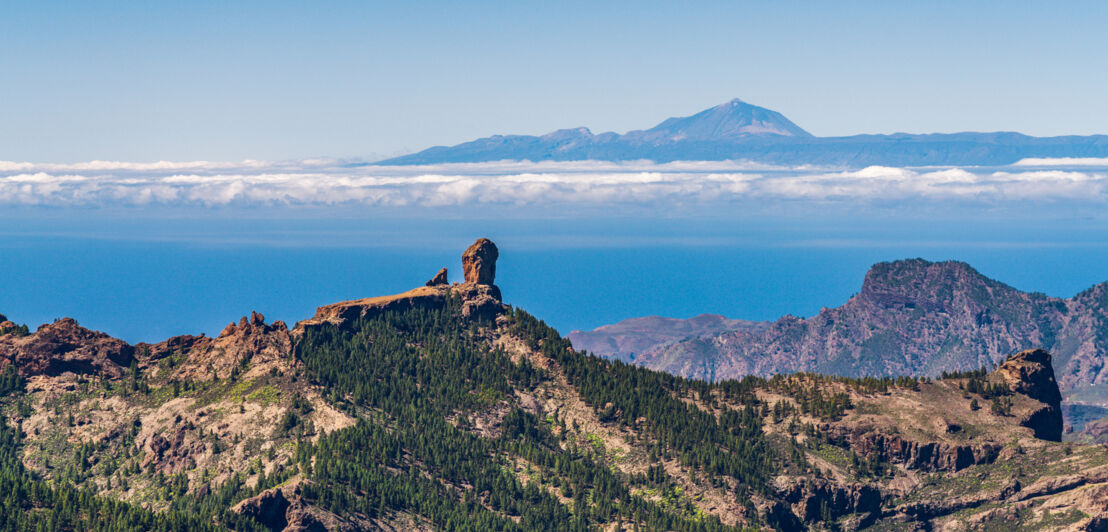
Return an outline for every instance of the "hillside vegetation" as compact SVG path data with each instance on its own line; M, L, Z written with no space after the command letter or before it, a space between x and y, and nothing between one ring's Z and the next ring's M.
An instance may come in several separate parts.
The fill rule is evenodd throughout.
M810 373L714 382L687 379L575 351L558 333L525 311L504 306L494 285L436 282L408 293L329 305L291 329L255 314L229 326L218 338L180 337L152 345L129 346L64 320L4 341L0 439L0 528L11 530L617 530L870 529L1093 529L1104 524L1108 499L1108 454L1103 447L1062 442L1058 391L1048 353L1028 350L1008 358L1000 366L933 379L833 377Z

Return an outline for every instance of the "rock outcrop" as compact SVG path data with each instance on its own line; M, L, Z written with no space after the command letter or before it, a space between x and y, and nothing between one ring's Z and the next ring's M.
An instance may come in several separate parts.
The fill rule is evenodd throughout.
M485 238L480 238L463 252L462 261L466 283L486 285L493 285L495 280L496 264L499 254L498 249L493 242Z
M447 285L447 269L443 268L423 286L399 294L367 298L336 303L319 307L314 317L297 323L297 331L327 323L340 325L362 318L371 317L384 312L405 310L415 308L441 308L449 297L460 297L462 317L469 319L492 319L506 311L499 288L493 284L498 253L496 245L488 239L481 238L464 251L462 259L466 283Z
M1055 441L1061 441L1063 429L1063 420L1061 408L1061 396L1051 363L1053 357L1043 349L1035 349L1020 352L1010 357L998 367L995 373L1001 377L1012 391L1025 395L1043 404L1043 407L1034 410L1021 419L1021 425L1032 429L1037 438Z
M207 451L207 445L193 434L186 427L182 426L175 431L167 435L155 434L147 441L146 448L147 452L142 464L144 468L152 464L155 470L168 474L174 474L188 471L195 467L195 458Z
M358 530L362 528L344 522L333 514L319 508L307 505L302 499L302 485L307 482L299 481L279 487L266 490L255 496L244 500L232 508L234 512L251 517L270 530L277 532L317 532Z
M249 317L244 316L237 323L231 322L216 338L188 335L174 337L156 344L137 343L136 348L142 367L160 370L164 368L172 372L175 378L186 380L203 380L229 377L235 367L250 361L255 368L268 368L277 363L285 363L292 350L292 340L286 324L279 320L266 325L264 315L252 311ZM171 364L161 364L168 356L178 358Z
M447 268L442 268L432 279L426 282L425 286L435 286L444 285L448 284L448 277L447 279L448 272Z
M928 472L942 471L956 472L974 465L991 463L996 460L1001 449L1000 445L989 443L978 445L961 445L938 441L919 441L906 438L899 434L888 434L874 427L846 426L824 424L819 427L820 432L827 435L828 440L864 456L876 456L890 463L901 465L907 469Z
M39 375L56 376L66 372L78 374L96 374L109 378L122 378L133 359L135 349L125 342L105 334L82 327L74 319L64 318L49 324L43 325L35 333L25 336L7 335L0 337L0 359L5 359L16 366L23 377Z
M880 490L870 485L860 484L841 484L822 479L814 479L791 477L781 477L776 480L775 487L779 496L792 507L792 512L805 522L816 523L828 517L837 518L841 516L853 514L872 514L880 511L883 499Z

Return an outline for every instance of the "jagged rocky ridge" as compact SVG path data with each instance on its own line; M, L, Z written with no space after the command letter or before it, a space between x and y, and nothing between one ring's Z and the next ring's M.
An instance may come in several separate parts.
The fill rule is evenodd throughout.
M255 313L229 325L217 338L190 335L133 347L65 319L25 335L19 330L0 336L0 372L20 375L22 384L0 396L0 415L24 435L15 449L28 480L68 483L166 515L188 515L214 525L242 530L632 529L725 530L749 527L768 529L891 529L1063 528L1094 531L1108 516L1108 452L1101 446L1060 443L1059 395L1050 353L1029 350L1006 358L994 372L940 379L846 379L805 374L709 384L580 355L543 323L502 303L495 279L496 245L482 239L463 254L466 283L437 282L401 294L326 305L291 329ZM48 508L21 502L24 516L46 515Z
M1108 367L1104 364L1108 349L1108 283L1101 283L1068 299L1023 292L984 276L963 262L931 262L915 259L876 264L867 273L860 292L840 307L823 309L811 318L784 317L775 322L746 325L729 330L708 331L674 340L667 338L649 345L641 345L642 338L631 332L617 336L607 331L613 325L590 332L575 332L569 335L572 342L596 353L632 361L631 354L623 346L639 340L633 363L695 378L722 379L797 371L812 371L851 376L939 375L943 371L965 370L994 365L1014 350L1042 348L1052 352L1062 393L1071 401L1108 405Z

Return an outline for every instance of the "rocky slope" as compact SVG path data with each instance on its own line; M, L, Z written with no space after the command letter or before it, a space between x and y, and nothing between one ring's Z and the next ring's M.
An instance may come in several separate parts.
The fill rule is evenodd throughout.
M1054 353L1058 380L1064 395L1069 401L1108 405L1108 283L1099 284L1069 299L1052 298L1038 293L1025 293L984 276L963 262L930 262L918 259L876 264L867 274L860 292L840 307L823 309L818 315L806 319L787 316L758 328L730 331L673 342L662 341L636 352L635 364L697 378L721 379L796 371L814 371L851 376L939 375L942 371L964 370L993 365L1015 350L1042 348ZM589 344L597 354L623 358L623 350L592 339ZM622 338L623 345L642 340L638 338Z
M493 269L499 253L490 241L478 241L463 257L466 282L450 285L440 280L402 294L326 305L291 329L255 313L228 326L217 338L190 335L133 347L63 319L33 332L12 331L0 336L0 374L20 381L0 394L0 428L19 431L16 440L0 439L0 476L87 488L86 498L107 497L175 518L183 517L238 530L651 530L824 529L916 530L1037 529L1099 530L1108 520L1108 449L1061 441L1060 396L1048 352L1031 350L1003 358L996 371L960 374L941 379L853 379L805 373L711 384L581 355L542 322L501 302ZM52 516L49 506L7 496L0 505L27 518ZM4 466L6 456L16 456L19 466Z
M676 343L685 340L706 338L726 332L737 331L756 333L766 330L770 323L728 319L720 315L702 314L688 319L678 319L655 316L627 319L611 325L606 325L590 331L572 331L567 337L573 344L576 349L584 350L627 362L634 362L638 354Z

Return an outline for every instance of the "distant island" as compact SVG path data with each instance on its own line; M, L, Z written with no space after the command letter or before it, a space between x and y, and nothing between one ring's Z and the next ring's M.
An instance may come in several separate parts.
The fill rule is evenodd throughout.
M739 160L782 165L808 164L847 167L861 167L873 165L908 166L954 165L963 166L996 166L1012 164L1026 158L1075 158L1108 157L1108 135L1043 137L1034 137L1014 132L967 132L948 134L872 134L841 137L815 137L778 112L734 99L687 117L668 118L651 129L631 131L621 135L613 132L594 134L587 128L562 129L540 136L518 135L496 135L452 146L435 146L419 152L373 163L383 165L409 165L510 160L549 161L597 160L604 161L651 160L657 162L685 160Z

